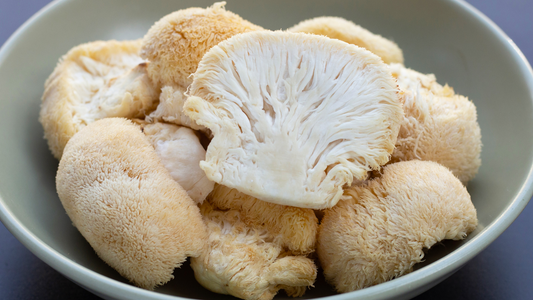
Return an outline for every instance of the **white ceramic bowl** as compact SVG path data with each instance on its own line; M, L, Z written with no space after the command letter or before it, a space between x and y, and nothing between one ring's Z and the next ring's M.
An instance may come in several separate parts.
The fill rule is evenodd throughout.
M351 293L336 295L320 276L315 288L310 290L304 298L353 299L406 299L419 294L445 279L498 237L521 212L532 195L533 133L533 78L530 66L517 48L495 25L465 2L444 0L308 1L264 1L228 0L228 9L257 24L270 29L285 29L302 20L321 15L339 16L353 21L374 32L395 40L404 51L406 66L425 73L435 73L440 83L449 83L458 93L468 96L476 104L483 137L482 165L478 175L468 186L480 220L478 229L463 242L444 242L429 251L424 262L410 274L383 284ZM195 282L192 272L187 264L175 272L176 279L153 292L132 286L98 258L87 243L71 224L57 197L54 180L57 162L51 155L43 138L42 128L37 120L43 84L61 56L77 44L97 40L141 38L151 25L163 16L175 10L192 6L207 7L212 1L174 0L92 0L67 0L53 2L23 25L0 50L0 141L0 219L19 240L42 260L78 284L106 299L133 299L232 298L210 293Z

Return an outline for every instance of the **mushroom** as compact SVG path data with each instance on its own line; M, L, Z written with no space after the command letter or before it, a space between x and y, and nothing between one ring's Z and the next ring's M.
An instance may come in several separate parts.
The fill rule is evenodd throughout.
M250 31L262 30L262 28L243 19L239 16L224 9L226 2L217 2L205 9L194 7L176 11L162 18L152 26L144 38L140 56L151 62L148 68L149 75L153 81L162 85L178 85L186 88L192 81L191 74L195 72L202 57L209 49L224 40L237 34Z
M148 68L148 74L153 81L163 86L160 102L156 110L147 117L151 120L170 122L206 132L206 128L198 125L183 113L183 104L186 99L184 93L192 81L191 75L195 72L202 57L209 49L225 39L240 33L264 29L243 19L239 16L224 9L225 2L218 2L205 9L194 7L176 11L164 17L153 25L143 39L140 55L151 62Z
M44 129L44 135L53 154L57 159L61 158L65 146L70 138L87 124L103 118L110 117L141 118L155 108L159 93L158 87L154 86L146 74L147 63L138 56L141 40L136 41L98 41L80 45L70 50L61 60L45 83L45 90L43 95L39 119Z
M207 148L206 159L199 164L209 179L264 201L285 205L319 209L334 206L342 195L342 187L356 179L366 179L368 170L377 169L388 161L393 150L403 113L396 84L388 68L379 57L362 48L322 36L300 33L257 31L240 34L220 43L205 54L194 76L194 80L189 90L190 96L185 103L184 112L196 122L209 128L215 136Z
M57 191L64 208L75 226L92 247L100 258L137 286L147 289L152 289L169 281L175 268L180 266L188 256L199 256L207 241L207 230L197 206L178 183L174 181L157 156L156 152L138 126L125 119L119 118L107 118L92 123L80 130L67 144L59 164L56 180Z
M337 206L326 210L319 229L317 253L327 281L332 284L338 292L347 292L375 285L411 272L414 265L423 260L424 250L445 239L462 240L477 227L476 211L466 189L456 177L446 168L434 162L413 160L389 165L384 168L382 176L371 181L366 186L346 188L344 195L344 201L340 201Z
M275 204L262 201L233 189L217 184L214 189L208 197L208 200L215 209L222 210L235 210L240 213L242 222L251 227L268 231L273 236L275 236L274 241L283 247L296 254L307 254L315 251L316 236L318 228L318 220L312 209L302 208Z
M389 65L392 74L396 79L400 88L405 91L416 91L426 96L430 94L440 97L451 97L455 95L453 88L449 87L447 84L443 86L438 83L434 74L424 74L408 68L400 64L393 63Z
M303 295L307 287L312 286L317 276L317 268L312 260L304 256L294 255L285 249L276 239L277 232L268 229L255 226L250 226L244 223L244 214L235 209L225 210L217 210L206 200L200 207L209 232L208 245L199 257L191 258L191 266L195 273L195 277L200 284L211 291L222 294L229 294L242 299L251 300L259 299L264 300L272 299L283 288L289 296L297 297ZM293 229L298 230L299 226Z
M425 75L406 68L398 64L390 64L392 74L398 79L398 83L405 96L402 97L404 116L391 160L391 163L416 159L434 161L448 168L465 184L474 178L481 164L480 154L482 146L480 129L477 119L477 114L475 104L463 96L455 94L452 88L447 85L443 86L437 83L434 74Z
M347 20L339 17L328 17L324 16L303 21L292 27L286 30L292 32L301 32L315 34L325 36L343 41L366 49L382 58L385 63L398 63L403 64L404 60L402 50L393 42L379 35L374 34L366 29Z
M143 124L143 131L151 145L155 148L156 153L174 180L175 180L184 188L195 203L202 203L214 187L214 183L207 178L204 172L199 166L199 162L205 158L205 151L194 131L189 128L165 123Z

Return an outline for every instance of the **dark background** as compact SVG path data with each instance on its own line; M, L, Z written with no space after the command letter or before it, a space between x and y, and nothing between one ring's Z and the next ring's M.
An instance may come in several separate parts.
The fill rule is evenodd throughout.
M512 225L493 243L452 276L427 292L415 298L416 300L435 299L467 299L472 300L481 299L485 300L496 299L533 299L533 204L529 204ZM31 299L47 300L54 299L100 299L74 284L40 260L28 250L0 223L0 300ZM533 62L533 0L468 0L467 2L473 5L496 23L515 43L529 60ZM50 0L0 0L0 45L4 44L11 34L25 21L41 8L50 2Z

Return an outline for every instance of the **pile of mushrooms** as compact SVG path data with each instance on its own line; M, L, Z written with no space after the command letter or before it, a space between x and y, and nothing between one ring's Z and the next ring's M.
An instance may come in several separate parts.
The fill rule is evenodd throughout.
M209 290L246 299L271 299L281 290L294 297L302 296L315 282L319 265L328 281L339 293L362 289L409 273L432 245L446 239L462 240L477 227L476 211L465 186L475 175L480 167L481 137L474 104L448 86L439 85L434 77L404 67L402 50L394 43L342 18L322 17L304 21L285 31L270 31L249 22L224 8L224 1L207 8L190 8L173 12L155 23L144 38L134 41L97 41L74 47L63 58L47 80L39 118L53 155L60 160L56 181L59 198L74 225L104 261L137 286L151 290L172 280L174 272L189 256L197 281Z

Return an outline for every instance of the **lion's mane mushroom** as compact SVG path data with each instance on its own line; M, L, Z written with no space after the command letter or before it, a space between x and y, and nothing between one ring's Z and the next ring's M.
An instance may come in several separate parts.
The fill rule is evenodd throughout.
M321 35L340 40L366 49L382 58L385 63L399 63L403 64L404 60L402 51L397 44L379 35L374 34L362 27L340 17L319 17L303 21L287 30L291 32L301 32Z
M262 30L262 28L243 19L239 16L224 9L225 2L218 2L205 9L194 7L176 11L162 18L152 26L144 38L140 56L150 61L148 72L153 81L162 85L176 85L187 87L192 81L191 74L195 72L202 57L208 50L220 42L237 34L250 31Z
M345 190L345 200L339 202L337 206L326 210L319 229L317 253L327 281L334 285L338 292L347 292L371 286L394 278L410 272L415 264L424 258L424 250L444 239L463 240L477 225L476 211L464 186L448 169L434 162L424 161L409 161L392 164L385 167L382 176L371 181L365 186L349 188Z
M404 97L402 97L404 116L391 160L391 162L405 161L415 159L432 161L437 162L448 168L465 184L475 177L481 164L480 154L482 146L480 129L477 119L477 114L475 105L465 97L454 93L453 89L447 85L443 86L437 83L434 74L425 75L397 64L390 65L393 76L397 78L400 89L404 91Z
M158 88L152 84L146 73L147 63L142 60L138 54L142 40L135 41L98 41L80 45L70 50L61 60L45 83L45 90L43 95L39 119L43 126L45 137L53 154L57 159L61 158L65 146L70 138L82 128L93 121L108 117L141 118L155 108L159 94Z
M259 229L266 230L275 236L274 241L283 247L296 254L307 254L313 252L316 246L316 236L318 228L318 220L313 210L311 209L275 204L262 201L233 189L217 184L207 199L216 209L223 210L235 210L241 213L241 221L247 225Z
M276 239L277 232L273 232L263 227L250 226L243 222L243 213L236 210L217 210L206 200L201 206L201 211L207 226L209 234L208 245L199 257L191 258L191 266L194 270L197 281L206 288L216 293L229 294L242 299L253 300L257 299L264 300L272 299L283 288L289 296L297 297L303 295L307 287L312 286L317 276L317 268L312 260L303 256L294 255L285 249Z
M199 166L199 162L205 158L205 150L201 144L197 135L190 128L164 123L153 123L142 126L144 134L155 149L158 156L171 175L187 192L190 197L197 203L202 203L214 187L214 183L207 178L204 172Z
M57 191L64 208L75 226L104 261L137 286L150 289L169 281L175 268L180 266L188 256L199 256L207 240L207 230L197 206L164 167L139 127L124 119L118 118L107 118L90 124L81 130L68 142L59 165L56 181Z
M148 74L153 81L163 86L159 104L156 111L149 115L149 119L158 121L162 120L189 127L193 129L205 131L205 127L198 125L183 113L183 104L186 99L184 93L192 81L191 75L195 72L202 57L208 50L220 42L237 34L250 31L262 30L264 29L243 19L239 16L224 9L225 2L218 2L205 9L194 7L176 11L162 18L153 25L143 39L140 55L151 62L148 67Z
M396 84L386 64L378 57L365 49L337 40L315 35L299 33L257 31L237 35L213 47L203 58L195 74L189 97L185 103L184 112L199 124L209 128L214 136L207 150L206 160L199 164L211 180L262 200L278 204L318 209L334 206L342 195L342 187L356 179L365 179L369 170L376 169L387 162L393 150L403 113Z

